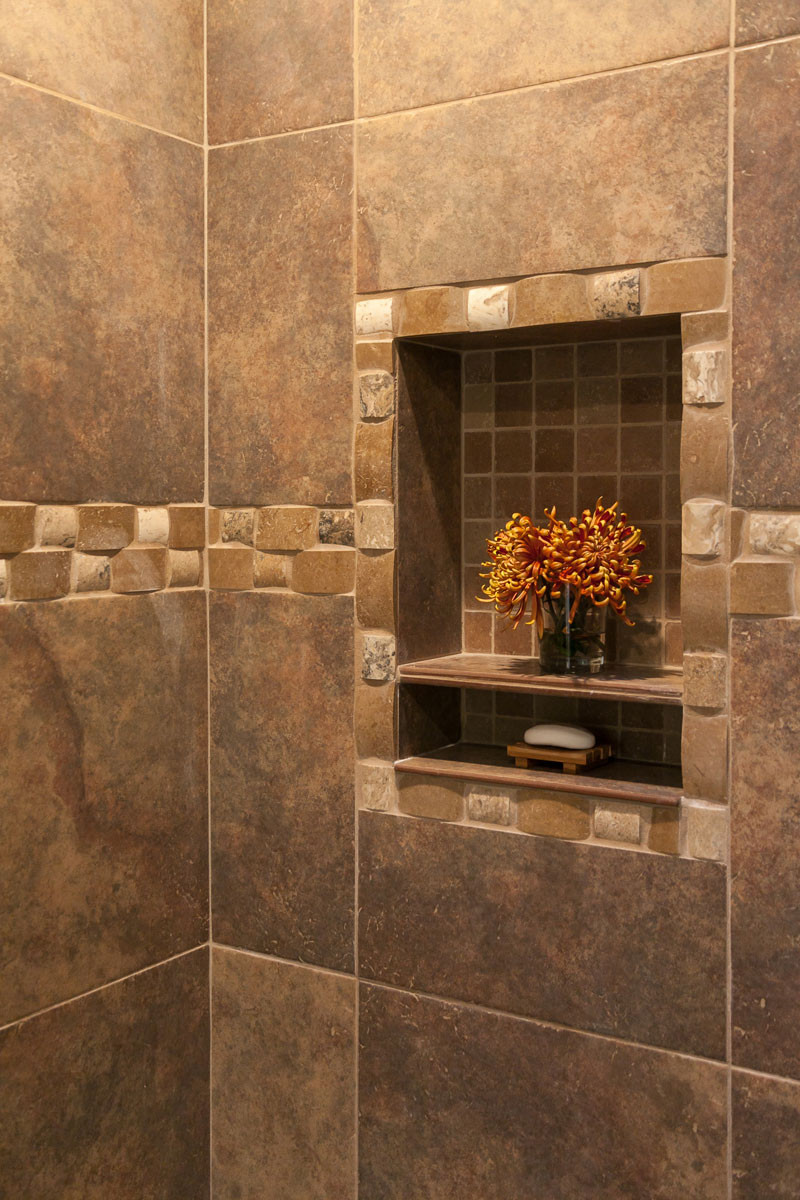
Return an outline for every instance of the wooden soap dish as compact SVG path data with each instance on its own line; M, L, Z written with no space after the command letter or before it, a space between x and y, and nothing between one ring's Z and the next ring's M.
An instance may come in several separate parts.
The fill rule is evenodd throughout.
M529 745L525 743L515 743L507 746L507 753L514 759L516 768L531 768L537 761L561 762L564 773L575 774L598 765L612 758L612 750L609 744L601 744L585 749L569 749Z

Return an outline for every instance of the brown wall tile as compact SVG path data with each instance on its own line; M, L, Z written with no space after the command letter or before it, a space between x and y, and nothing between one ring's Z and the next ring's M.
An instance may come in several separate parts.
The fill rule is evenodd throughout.
M4 606L0 612L2 774L0 780L5 825L0 854L6 891L1 936L8 962L2 974L0 1021L7 1021L81 992L200 943L207 936L207 783L205 604L200 593L90 600L54 605Z
M0 81L0 119L7 133L0 178L0 251L9 265L2 410L3 438L0 448L0 497L58 503L91 500L126 500L142 503L201 499L203 490L203 167L201 150L19 85Z
M794 1200L800 1193L800 1084L749 1075L733 1071L733 1200Z
M619 1200L623 1197L652 1200L725 1200L726 1082L722 1067L460 1006L362 984L360 999L360 1194L390 1200L421 1196L447 1200L481 1196L510 1200L536 1196L554 1200Z
M715 1057L724 1053L725 872L715 865L651 856L547 839L520 837L440 823L362 813L360 820L360 952L363 974L377 980L515 1011L569 1025Z
M800 15L795 0L737 0L736 9L736 43L752 42L763 39L787 36L800 32Z
M800 986L797 914L800 903L800 880L797 869L797 846L800 835L800 814L797 803L797 749L800 738L800 677L796 671L800 646L800 620L733 620L732 625L731 706L731 816L733 1023L733 1055L739 1065L782 1075L800 1077L800 1028L797 1021L797 997Z
M347 597L305 597L275 593L216 593L211 596L213 917L215 938L226 943L347 970L352 968L354 764L353 735L353 600Z
M355 1109L355 980L233 951L215 949L213 956L213 1185L215 1200L240 1200L244 1197L281 1196L281 1200L343 1200L354 1195Z
M359 95L362 114L373 114L498 91L681 55L728 44L728 16L726 0L682 0L666 9L653 8L644 22L635 3L598 3L594 0L563 0L532 6L524 0L471 0L453 5L452 0L417 0L401 4L388 0L359 0ZM391 64L400 62L403 70L392 69Z
M350 465L352 449L351 129L337 128L212 151L209 157L209 342L210 497L213 504L351 503Z
M800 366L800 344L797 339L795 316L800 300L800 143L792 134L800 117L800 41L737 54L734 149L733 405L735 454L733 502L749 507L800 507L800 423L797 418L796 382Z
M0 32L0 71L197 142L203 141L203 10L194 0L106 0L71 0L67 6L55 0L6 0Z
M369 123L359 129L359 291L373 291L427 284L552 272L612 264L725 253L726 62L722 57L642 70L393 117ZM503 220L498 220L497 196L503 194ZM586 180L591 179L591 195L587 200Z
M0 1031L0 1157L3 1163L3 1191L10 1197L46 1200L145 1200L179 1200L208 1198L209 1103L208 951L201 949Z
M262 136L350 119L353 115L352 0L281 0L265 5L258 0L208 0L208 118L209 140L212 144Z

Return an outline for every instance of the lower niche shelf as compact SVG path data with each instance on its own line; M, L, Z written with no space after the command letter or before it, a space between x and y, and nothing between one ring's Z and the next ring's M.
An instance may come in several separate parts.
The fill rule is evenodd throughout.
M458 743L417 756L400 759L394 764L397 771L442 778L488 783L493 785L565 792L650 805L676 807L680 805L682 792L680 767L612 759L607 763L575 775L564 774L559 765L542 763L536 768L516 768L503 747Z

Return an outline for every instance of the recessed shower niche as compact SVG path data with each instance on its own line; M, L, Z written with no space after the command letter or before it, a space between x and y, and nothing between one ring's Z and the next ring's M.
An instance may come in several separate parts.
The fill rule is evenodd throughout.
M529 787L547 787L661 804L679 803L682 684L680 610L681 534L680 451L682 405L680 316L658 316L396 340L398 364L397 437L397 548L398 770ZM593 676L552 676L540 672L535 632L528 623L514 628L479 599L486 540L517 511L543 524L545 507L568 519L600 498L619 504L644 534L643 568L655 576L652 586L630 602L631 629L609 614L606 669ZM613 760L582 775L564 775L558 766L538 764L534 770L516 768L506 750L533 721L579 722L612 746Z

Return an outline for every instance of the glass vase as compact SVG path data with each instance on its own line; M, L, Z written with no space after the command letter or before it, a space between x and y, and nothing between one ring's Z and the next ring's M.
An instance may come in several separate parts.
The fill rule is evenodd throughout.
M540 640L540 666L543 672L550 674L593 674L599 672L605 664L605 647L607 606L598 607L585 597L580 598L572 620L570 615L575 598L575 591L565 584L561 597L553 598L546 594L542 598L544 630Z

